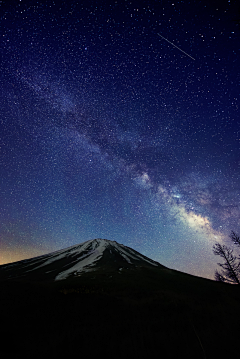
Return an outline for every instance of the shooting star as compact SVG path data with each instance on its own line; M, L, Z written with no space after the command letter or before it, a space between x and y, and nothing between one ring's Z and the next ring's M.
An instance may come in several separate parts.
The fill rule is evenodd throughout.
M186 55L190 57L191 59L195 60L195 58L194 58L184 51L174 44L164 37L158 33L156 34L158 35L165 40L175 47Z

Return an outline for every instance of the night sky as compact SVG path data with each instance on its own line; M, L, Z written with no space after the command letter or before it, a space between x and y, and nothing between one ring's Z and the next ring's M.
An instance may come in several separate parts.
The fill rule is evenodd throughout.
M240 25L235 21L239 13L237 1L90 1L0 1L1 54L0 73L1 104L0 112L0 264L11 262L43 254L96 238L110 239L131 247L170 268L212 279L219 259L213 255L212 247L215 242L228 244L230 231L240 232L240 126L239 111L240 89Z

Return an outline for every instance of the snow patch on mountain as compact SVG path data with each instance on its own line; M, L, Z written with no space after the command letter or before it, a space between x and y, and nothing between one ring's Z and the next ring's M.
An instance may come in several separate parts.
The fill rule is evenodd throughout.
M139 253L133 251L129 248L124 246L125 245L118 244L117 242L113 242L113 245L119 252L128 262L128 263L132 264L129 258L129 257L135 260L143 260L147 262L152 265L157 266L159 265L154 261L150 260L149 260L144 256L143 256Z
M103 239L95 239L93 240L89 240L83 243L76 245L47 254L33 258L20 261L6 265L0 266L1 275L6 278L16 278L20 277L31 278L40 278L44 280L48 278L51 280L55 279L56 281L66 279L72 276L80 276L87 272L101 269L109 271L116 271L119 273L126 269L149 266L159 267L163 267L157 262L122 244L120 244L114 241Z
M89 271L89 267L94 266L97 261L103 256L104 249L108 246L108 242L102 241L97 243L93 243L92 250L85 255L80 257L80 261L70 268L60 273L56 276L55 280L61 280L65 279L70 275L74 273L75 275L80 273L84 271ZM98 247L95 245L99 243Z

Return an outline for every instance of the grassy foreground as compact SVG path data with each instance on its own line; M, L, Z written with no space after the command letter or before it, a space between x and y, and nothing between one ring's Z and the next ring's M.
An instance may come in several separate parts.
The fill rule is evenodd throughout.
M165 358L232 358L239 353L240 291L238 287L212 281L169 270L150 270L146 269L118 274L108 272L89 273L70 281L48 282L0 281L1 324L0 328L1 352L4 357L24 355L32 358L74 356L87 358L100 357L123 358L148 358L154 356Z

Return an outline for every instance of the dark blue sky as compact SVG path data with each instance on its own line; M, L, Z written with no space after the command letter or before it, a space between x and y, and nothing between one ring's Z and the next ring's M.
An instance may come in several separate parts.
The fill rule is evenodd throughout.
M0 79L1 97L0 120L0 178L1 182L0 207L0 263L5 263L45 253L98 237L117 241L133 248L169 267L213 279L216 260L212 252L214 242L226 243L231 230L240 232L240 150L239 100L240 96L240 50L239 46L240 30L235 20L239 11L236 1L180 1L114 1L110 2L96 1L79 2L47 1L24 1L4 1L0 3L1 25L1 52Z

